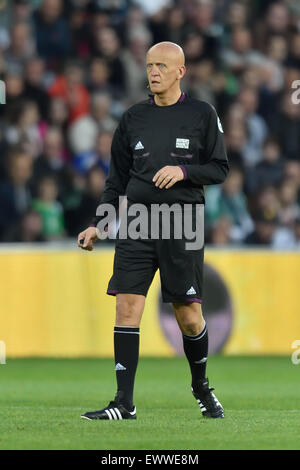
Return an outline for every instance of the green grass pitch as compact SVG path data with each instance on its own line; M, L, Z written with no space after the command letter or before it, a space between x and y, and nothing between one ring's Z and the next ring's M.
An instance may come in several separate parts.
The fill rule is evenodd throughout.
M190 391L190 374L185 358L164 359L141 358L136 379L135 401L138 419L130 421L88 421L79 418L82 412L102 408L112 399L116 387L112 359L78 359L74 360L60 359L8 359L6 365L0 365L0 449L104 449L108 450L125 449L137 450L172 449L194 450L209 449L300 449L300 366L292 365L290 357L234 357L212 356L208 362L208 376L217 396L225 408L226 419L204 419Z

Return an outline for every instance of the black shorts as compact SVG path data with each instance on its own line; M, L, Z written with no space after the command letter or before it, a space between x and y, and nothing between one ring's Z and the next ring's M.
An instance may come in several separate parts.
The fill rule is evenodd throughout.
M151 239L149 230L149 238L143 239L130 239L132 238L121 239L117 236L115 252L113 275L110 280L108 285L107 294L112 295L119 293L138 294L146 296L154 276L157 269L160 271L161 289L163 302L202 302L203 265L204 251L204 247L195 249L186 249L186 243L192 242L183 235L181 239L177 239L173 236L168 239L163 239L160 232L159 239ZM171 219L170 228L172 233L173 224Z

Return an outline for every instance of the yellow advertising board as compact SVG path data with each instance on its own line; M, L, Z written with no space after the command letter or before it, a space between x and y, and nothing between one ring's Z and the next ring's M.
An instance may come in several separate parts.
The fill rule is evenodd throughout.
M0 322L0 340L5 342L8 357L45 356L78 357L82 356L109 357L113 355L113 331L115 307L115 297L105 295L107 284L112 272L113 260L113 249L98 249L91 253L73 250L38 250L29 251L0 251L0 294L1 301ZM244 251L207 250L205 257L205 283L203 309L208 325L212 352L221 352L225 354L291 354L291 343L300 337L299 283L300 277L300 252ZM141 326L141 354L151 356L171 356L182 352L181 336L169 305L163 305L160 296L160 280L157 272L147 297L146 306Z

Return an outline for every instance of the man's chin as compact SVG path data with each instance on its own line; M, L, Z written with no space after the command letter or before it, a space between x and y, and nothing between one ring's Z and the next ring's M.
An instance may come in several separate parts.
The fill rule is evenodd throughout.
M152 85L151 84L150 89L153 94L159 94L163 93L163 91L160 85L158 84L156 85Z

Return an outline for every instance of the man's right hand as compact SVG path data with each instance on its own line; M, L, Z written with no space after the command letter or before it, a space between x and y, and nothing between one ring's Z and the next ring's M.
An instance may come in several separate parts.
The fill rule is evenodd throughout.
M93 244L94 243L98 240L97 231L96 227L88 227L88 228L79 234L77 243L79 247L85 250L92 251L94 247Z

